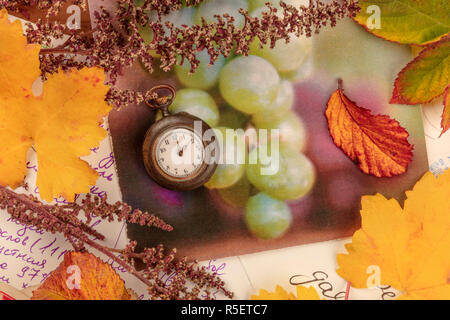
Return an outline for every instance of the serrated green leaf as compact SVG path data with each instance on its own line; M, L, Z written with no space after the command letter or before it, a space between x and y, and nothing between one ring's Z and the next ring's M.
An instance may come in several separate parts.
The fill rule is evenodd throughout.
M450 38L448 37L438 42L428 46L411 62L400 72L396 80L391 103L413 105L423 103L427 103L444 93L445 89L450 85Z
M405 44L424 44L437 41L450 32L450 0L360 0L359 3L361 10L355 19L360 24L373 34L387 40ZM378 26L374 22L379 11L380 25Z

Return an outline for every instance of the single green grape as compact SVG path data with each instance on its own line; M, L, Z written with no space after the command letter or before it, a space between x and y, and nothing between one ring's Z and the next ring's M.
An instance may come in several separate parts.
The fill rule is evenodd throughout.
M214 129L214 131L218 140L220 151L220 160L216 170L213 176L205 185L208 189L218 189L227 188L234 185L244 176L245 172L246 148L244 136L240 134L236 134L232 140L227 137L227 129L234 132L234 130L226 127L219 127Z
M231 186L227 188L221 189L217 189L217 192L222 200L229 205L234 207L241 208L245 207L246 203L249 198L252 187L245 175L238 181L238 182Z
M202 52L197 53L196 57L200 62L198 68L194 70L194 73L190 74L191 69L191 65L189 61L185 61L182 66L176 65L174 69L180 83L187 87L200 89L205 90L209 90L217 85L221 69L225 64L225 58L221 55L217 58L213 65L209 66L210 60L210 56L206 50L200 51Z
M273 103L277 96L280 83L280 78L275 68L266 60L257 56L252 55L248 56L243 56L235 58L225 65L220 74L219 85L220 91L223 97L231 106L244 113L249 114L254 114L269 108Z
M260 190L277 199L284 200L294 200L299 199L306 195L313 187L315 180L315 170L313 165L309 159L304 155L280 144L279 152L270 152L268 145L261 145L250 152L249 159L257 159L257 163L248 163L246 171L247 177L252 184Z
M292 222L292 215L289 206L283 201L277 200L262 192L249 199L246 205L245 220L250 231L259 238L267 240L277 238L283 235L289 228Z
M237 129L244 128L247 123L248 123L249 119L250 118L246 115L227 105L226 106L222 106L220 110L220 115L219 126L224 127L228 127L233 129Z
M253 122L258 129L265 129L269 130L267 136L271 138L271 134L270 130L275 129L279 129L279 139L281 143L295 151L299 152L303 151L306 145L307 134L304 123L301 119L296 113L292 111L288 111L287 113L284 113L282 117L278 117L274 116L273 121L270 121L270 118L265 118L256 123L254 118Z
M212 97L205 91L197 89L185 88L177 91L176 97L172 104L170 105L169 110L172 113L186 112L199 118L206 122L209 126L214 127L219 123L219 111L217 105Z
M152 29L147 26L138 25L138 30L140 35L144 41L145 44L147 45L152 42L153 38L153 33Z
M163 29L166 35L169 35L170 30L164 25L167 22L173 23L174 27L182 28L183 25L190 26L194 25L194 20L195 8L182 7L178 10L170 12L170 13L162 17L161 21L163 25ZM147 45L152 42L154 37L152 29L147 26L138 25L138 29L139 33L144 41ZM157 21L158 17L156 12L152 11L153 12L149 13L150 21ZM151 54L154 58L159 58L160 55L153 50L152 49ZM143 4L143 1L135 0L135 5L137 1L139 6Z
M250 54L259 56L267 60L272 63L276 70L282 73L288 73L297 70L304 64L311 53L312 49L312 42L311 38L307 38L304 36L296 37L292 35L289 43L284 42L284 40L279 40L276 44L274 48L270 48L270 45L265 45L262 49L257 38L250 46Z
M252 120L256 127L263 128L270 124L285 118L293 106L295 94L293 84L288 80L282 80L278 91L277 96L272 105L271 105L266 109L253 115Z
M239 27L243 26L245 21L244 16L239 13L239 9L248 9L248 5L246 0L205 0L198 7L197 13L195 17L195 23L200 26L202 22L202 16L206 21L207 23L216 22L218 21L214 17L214 15L221 15L227 13L235 19L235 25Z
M261 48L259 39L255 39L250 46L250 54L259 56L267 60L280 72L284 73L293 71L299 69L310 55L312 50L312 39L302 35L298 37L293 33L290 36L290 40L289 44L282 40L277 41L275 47L271 49L270 44L263 45L263 48ZM262 13L267 11L269 9L262 7L252 12L252 17L262 17ZM301 6L295 4L296 1L290 1L297 7ZM282 16L280 9L278 15ZM279 5L274 7L279 7Z
M287 115L284 119L281 119L275 123L273 123L273 128L279 129L280 137L280 142L298 152L304 151L306 144L307 135L304 123L298 115L292 111L291 116ZM272 129L270 125L268 129Z

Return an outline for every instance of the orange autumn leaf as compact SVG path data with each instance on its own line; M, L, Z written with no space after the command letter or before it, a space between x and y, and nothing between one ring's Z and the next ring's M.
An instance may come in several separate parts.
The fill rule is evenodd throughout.
M125 287L124 283L110 265L105 263L95 256L89 253L70 252L65 255L62 263L50 275L40 287L33 292L32 300L130 300L131 296Z
M430 172L426 173L416 184L412 191L405 192L407 197L403 209L395 199L386 199L382 195L366 196L362 197L362 208L361 212L362 224L361 229L355 232L351 242L345 246L349 254L341 254L337 255L338 268L337 273L357 288L364 288L374 286L389 285L401 292L400 299L450 299L450 214L450 204L448 200L450 196L450 169L437 178Z
M444 108L442 116L441 125L442 130L443 128L441 135L445 133L450 127L450 87L449 85L446 89L444 96Z
M364 173L373 175L377 177L390 177L402 174L406 172L408 165L412 159L412 153L413 147L407 140L409 134L397 121L392 119L385 115L372 115L370 111L356 105L356 103L347 98L343 92L342 83L340 80L339 85L339 89L332 94L328 102L325 114L328 121L329 130L335 144L344 151L349 158L358 163L360 168Z
M48 201L61 196L72 202L76 193L88 193L90 187L96 183L98 175L81 157L90 154L90 150L106 137L106 130L98 127L111 109L104 100L109 87L104 84L105 76L103 70L96 68L88 68L50 75L44 85L42 94L38 97L33 95L32 85L40 76L39 61L40 45L28 45L19 21L9 22L6 10L0 10L0 142L0 185L15 188L22 183L27 172L26 163L28 150L33 146L37 153L38 166L37 183L41 198Z
M297 295L289 292L289 293L284 289L281 286L277 285L275 291L276 292L269 292L261 288L259 295L252 295L251 298L253 300L320 300L319 294L317 292L313 287L305 287L300 285L296 287Z

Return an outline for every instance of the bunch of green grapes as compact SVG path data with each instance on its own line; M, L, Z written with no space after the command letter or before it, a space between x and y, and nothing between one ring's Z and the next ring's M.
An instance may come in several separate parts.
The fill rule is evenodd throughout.
M242 129L233 141L225 140L221 146L222 155L233 154L245 161L237 161L233 163L220 163L214 175L205 187L216 190L220 197L225 201L245 208L245 220L250 232L260 239L271 239L284 235L292 222L292 213L286 201L301 199L312 189L315 181L315 170L311 161L302 153L306 143L306 131L301 118L292 110L295 96L293 85L286 75L301 68L310 53L311 43L309 39L293 37L290 43L279 42L274 49L263 47L256 41L251 47L250 55L228 58L220 57L211 67L209 54L205 51L197 53L197 58L200 62L199 68L191 75L189 62L175 68L175 74L182 88L177 92L177 96L170 108L171 113L186 112L202 119L214 129L217 135L226 137L226 129ZM229 13L240 23L239 7L249 9L255 15L261 15L266 0L206 0L196 8L185 9L165 18L176 24L172 17L186 25L200 24L202 16L208 22L217 14ZM271 154L273 141L262 139L259 134L253 143L242 132L247 128L260 129L267 129L269 138L271 129L279 129L279 148L277 154ZM269 162L278 157L278 170L270 174L264 174L264 168L268 166L266 156L263 160L261 155L269 155ZM298 6L305 4L304 0L283 1Z

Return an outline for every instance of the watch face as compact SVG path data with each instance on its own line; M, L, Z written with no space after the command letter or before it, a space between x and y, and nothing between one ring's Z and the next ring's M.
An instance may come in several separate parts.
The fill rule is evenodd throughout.
M173 128L165 132L157 139L155 153L155 157L158 167L167 175L176 179L183 179L193 177L197 175L201 168L205 158L205 149L201 137L193 131L185 128Z
M217 160L220 153L219 146L217 140L210 127L200 119L184 112L166 116L156 122L148 129L143 142L143 160L146 170L153 180L161 186L171 190L182 191L189 191L200 187L210 180L217 167ZM198 128L199 123L201 130Z

